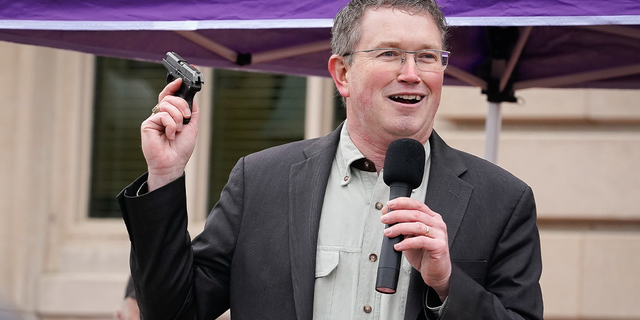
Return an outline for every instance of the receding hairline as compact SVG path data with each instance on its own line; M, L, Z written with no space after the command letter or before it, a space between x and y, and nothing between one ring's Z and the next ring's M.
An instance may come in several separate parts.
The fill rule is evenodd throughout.
M435 20L434 16L430 12L421 10L414 10L410 11L404 8L395 7L388 4L384 4L375 6L367 7L363 12L361 19L358 20L357 27L358 32L357 36L357 40L354 45L356 46L360 41L362 37L361 26L367 11L376 11L381 8L390 9L395 13L396 9L399 12L413 16L416 15L421 15L425 17L429 18L438 31L439 35L440 44L438 48L432 46L436 44L426 44L427 46L423 49L439 49L446 50L445 46L445 41L443 33ZM399 47L399 42L394 40L383 42L388 47Z
M427 1L419 5L415 2L407 1L379 0L377 3L373 2L368 2L365 0L359 5L352 6L352 2L345 6L336 16L334 20L334 26L332 29L332 54L340 55L344 55L354 50L355 46L360 42L362 34L361 22L367 10L376 10L382 7L390 8L413 15L420 14L430 17L436 26L439 33L440 45L441 49L447 50L447 46L448 26L445 18L438 4L434 1ZM351 23L346 18L352 18Z

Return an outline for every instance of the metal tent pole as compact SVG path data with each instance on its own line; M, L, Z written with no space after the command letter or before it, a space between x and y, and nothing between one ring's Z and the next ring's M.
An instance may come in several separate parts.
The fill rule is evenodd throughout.
M501 111L501 103L489 102L488 107L488 111L486 119L485 128L485 141L484 158L489 161L493 163L497 163L497 158L498 148L502 122Z

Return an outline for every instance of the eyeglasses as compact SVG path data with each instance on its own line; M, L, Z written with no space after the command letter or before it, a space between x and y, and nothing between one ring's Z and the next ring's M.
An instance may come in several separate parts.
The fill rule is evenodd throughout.
M433 49L426 49L415 51L407 51L402 49L390 48L380 48L378 49L374 49L355 51L351 53L344 54L344 56L357 53L366 53L370 54L370 58L379 66L386 66L391 69L395 70L403 65L406 59L406 54L413 54L416 65L419 70L429 72L440 72L445 70L447 66L450 53L449 51Z

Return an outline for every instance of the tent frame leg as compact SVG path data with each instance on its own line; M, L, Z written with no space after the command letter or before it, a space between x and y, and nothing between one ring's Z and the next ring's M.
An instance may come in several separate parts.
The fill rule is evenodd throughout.
M485 126L485 141L484 158L489 161L493 163L497 163L497 157L499 140L499 136L501 131L502 123L501 107L501 103L489 102L488 107L488 111Z

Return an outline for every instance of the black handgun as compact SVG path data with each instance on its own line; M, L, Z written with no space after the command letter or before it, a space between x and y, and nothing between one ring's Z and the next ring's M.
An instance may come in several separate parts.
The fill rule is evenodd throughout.
M192 111L193 99L196 93L201 90L201 86L204 82L204 77L202 73L192 65L188 64L184 59L174 52L167 52L166 57L163 61L163 63L167 70L167 75L166 80L167 84L178 78L182 78L182 83L180 89L173 94L186 100L189 106ZM188 124L191 118L184 118L182 123Z

